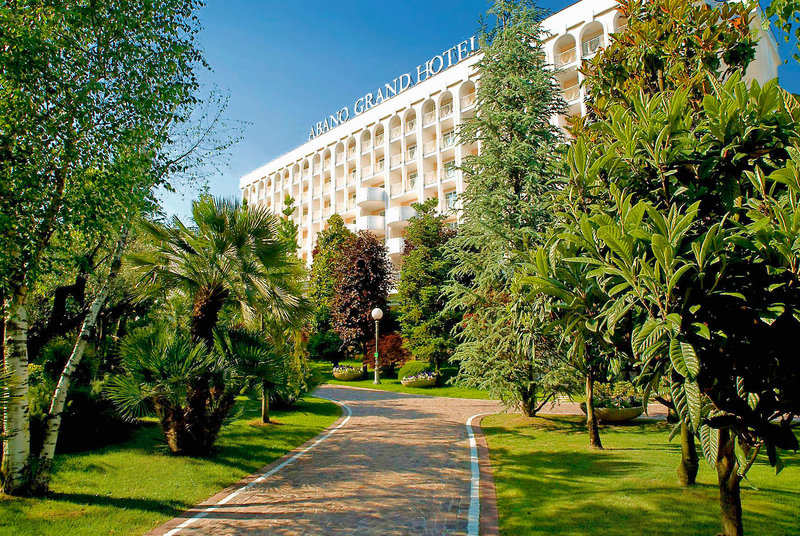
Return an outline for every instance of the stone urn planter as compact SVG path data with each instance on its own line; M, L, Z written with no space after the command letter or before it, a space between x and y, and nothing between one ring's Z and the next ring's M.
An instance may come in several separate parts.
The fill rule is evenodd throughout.
M599 422L606 423L616 423L629 421L638 417L644 413L645 408L641 405L640 407L624 408L595 408L595 415ZM581 410L586 414L586 404L582 402L580 405Z
M414 376L402 379L401 384L407 387L420 388L425 388L432 387L436 384L437 378L436 376L430 376L427 375L423 376Z
M340 370L333 369L333 375L337 380L344 381L354 381L362 379L363 374L361 369L338 369Z

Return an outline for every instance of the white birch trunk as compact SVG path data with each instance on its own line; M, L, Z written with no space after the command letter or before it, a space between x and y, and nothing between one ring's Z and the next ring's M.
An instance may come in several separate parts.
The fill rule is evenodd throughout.
M0 470L2 474L3 491L11 496L27 492L30 476L30 432L29 427L27 334L28 334L27 289L24 284L16 287L8 304L7 315L5 319L4 372L10 377L9 400L4 416L3 423L5 439L3 443L3 454Z
M104 284L92 304L87 315L82 324L80 332L69 358L65 365L54 393L46 420L46 427L43 445L39 454L37 469L34 481L34 490L41 492L45 491L48 486L63 413L73 374L79 365L89 341L91 334L95 327L101 310L104 305L113 282L117 276L121 265L121 260L126 244L129 232L130 223L126 222L122 228L113 255L109 274Z

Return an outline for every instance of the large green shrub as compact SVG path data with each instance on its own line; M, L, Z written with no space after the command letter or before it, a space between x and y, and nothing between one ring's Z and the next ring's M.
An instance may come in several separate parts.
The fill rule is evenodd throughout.
M431 367L430 363L421 361L409 361L402 366L398 373L398 378L402 380L407 377L415 375L426 371L430 371Z
M341 350L342 344L341 338L332 330L317 332L310 336L307 344L307 348L310 359L317 361L330 361L335 367L344 357Z

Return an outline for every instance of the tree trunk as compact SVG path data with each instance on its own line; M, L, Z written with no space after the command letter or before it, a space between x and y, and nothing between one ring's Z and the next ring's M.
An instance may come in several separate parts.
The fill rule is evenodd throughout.
M696 484L696 477L699 467L699 462L695 444L695 439L694 435L686 424L682 422L680 435L681 437L681 462L677 468L678 479L681 485L686 486L690 486Z
M269 391L267 382L262 382L262 398L261 411L262 423L271 423L270 419L269 410L270 412L269 403Z
M43 493L47 491L63 413L72 377L81 361L102 308L107 298L110 288L116 278L121 266L121 260L127 241L130 222L126 222L122 228L113 254L108 276L104 284L91 306L88 314L82 323L81 330L68 360L64 367L57 386L54 392L46 420L46 429L43 443L39 456L37 468L33 483L33 490L37 493Z
M3 491L9 495L24 495L29 493L31 470L28 389L28 361L27 344L28 324L27 299L28 289L23 283L13 289L10 300L7 304L5 323L4 360L4 370L10 377L11 384L9 394L11 398L4 414L3 429L6 437L3 442L3 453L0 471L2 478Z
M194 297L193 307L191 321L191 334L193 339L197 342L204 342L209 349L213 346L214 330L218 322L219 314L223 307L229 295L228 291L218 285L210 288L204 287L198 290Z
M528 387L522 387L520 395L521 395L521 409L523 414L527 417L535 417L541 406L537 407L536 385L533 385Z
M739 469L735 453L736 436L728 429L724 428L719 431L718 452L716 465L720 497L720 503L722 518L722 531L721 536L743 536L742 511L740 485L741 478L738 473Z
M599 432L597 420L595 415L593 398L594 388L594 382L593 373L590 368L586 374L586 410L587 426L590 442L590 448L595 449L603 449Z

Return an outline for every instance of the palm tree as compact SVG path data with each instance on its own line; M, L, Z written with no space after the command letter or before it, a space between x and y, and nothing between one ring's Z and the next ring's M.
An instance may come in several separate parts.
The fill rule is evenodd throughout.
M215 349L220 355L224 356L236 371L247 389L259 388L262 400L261 409L261 418L263 423L270 423L269 408L269 400L271 395L287 388L287 361L289 357L287 345L268 338L263 332L237 328L218 333L215 339Z
M121 365L124 373L110 378L107 390L108 397L127 418L137 418L155 413L158 418L168 446L175 455L208 455L234 404L239 389L233 369L216 354L208 350L203 342L196 342L188 335L173 326L155 324L132 332L123 342L120 349Z
M254 325L265 318L272 322L295 324L306 316L309 309L307 301L303 298L299 275L302 269L288 244L279 236L279 218L262 207L241 204L238 200L229 200L205 196L192 203L193 226L188 226L175 216L170 226L147 221L142 226L153 243L153 249L145 254L131 255L130 260L141 275L142 292L147 295L174 292L184 294L191 302L191 333L194 340L204 342L209 349L213 346L214 332L224 307L232 305L246 325Z

